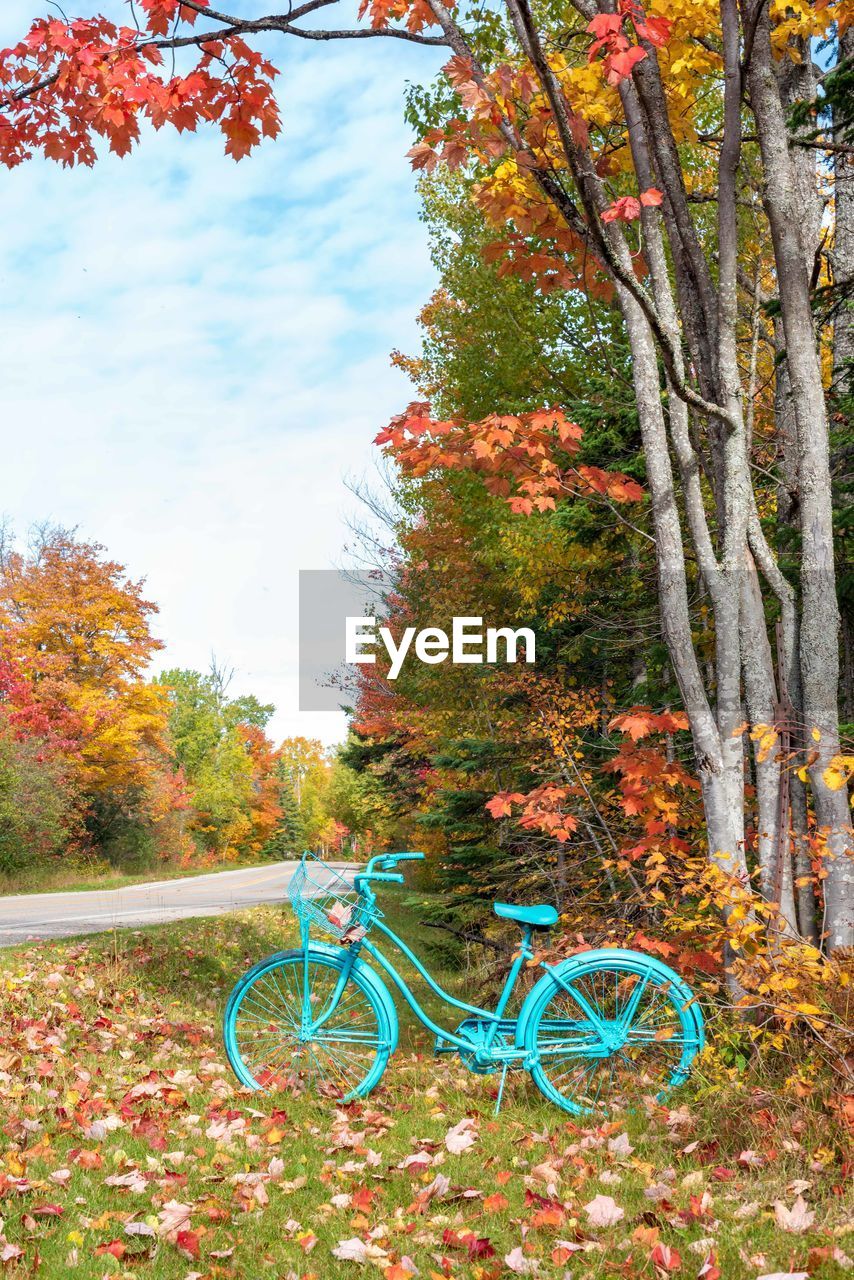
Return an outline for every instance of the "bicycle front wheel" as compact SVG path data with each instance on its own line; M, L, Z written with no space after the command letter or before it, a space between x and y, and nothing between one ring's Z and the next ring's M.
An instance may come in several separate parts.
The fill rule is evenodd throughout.
M306 1024L320 1017L332 1000L347 955L342 951L310 948L307 955L302 949L277 953L258 963L237 983L230 996L224 1018L224 1046L233 1071L244 1086L255 1090L309 1092L321 1097L347 1100L368 1094L380 1080L388 1060L394 1039L389 1011L369 971L354 966L333 1012L313 1034L307 1034ZM307 1019L302 1018L306 988L309 1002Z
M526 1038L528 1047L534 1050L531 1077L544 1095L565 1110L578 1114L606 1114L638 1105L651 1096L657 1099L686 1080L691 1064L703 1046L703 1021L696 999L680 977L660 961L640 953L603 950L566 962L559 972L564 986L547 977L542 980L542 991L532 1011Z

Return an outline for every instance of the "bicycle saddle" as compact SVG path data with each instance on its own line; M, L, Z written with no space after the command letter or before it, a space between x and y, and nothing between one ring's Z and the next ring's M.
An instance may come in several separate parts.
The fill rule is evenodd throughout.
M521 924L537 928L548 928L554 925L558 919L558 912L552 905L542 904L530 906L520 906L499 902L493 902L494 913L499 917L509 919Z

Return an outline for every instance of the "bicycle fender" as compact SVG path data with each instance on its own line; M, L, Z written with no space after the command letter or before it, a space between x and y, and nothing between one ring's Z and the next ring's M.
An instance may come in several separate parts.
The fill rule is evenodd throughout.
M611 962L633 962L638 965L653 966L659 976L670 982L680 997L686 1003L692 1000L694 994L686 982L673 970L659 959L642 952L627 949L611 948L601 948L580 952L549 967L525 998L518 1017L515 1042L516 1047L534 1049L534 1044L528 1042L534 1014L555 990L592 962L606 967ZM698 1032L701 1048L703 1041L703 1017L696 1002L692 1009Z

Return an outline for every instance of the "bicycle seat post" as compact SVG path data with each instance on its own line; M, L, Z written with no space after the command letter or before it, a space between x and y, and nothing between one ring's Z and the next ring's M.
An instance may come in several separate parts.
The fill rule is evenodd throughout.
M499 1021L504 1015L522 968L526 962L532 958L534 953L531 944L533 930L530 925L524 925L523 930L523 936L517 953L508 972L504 987L495 1008L496 1021L493 1022L487 1033L484 1046L486 1050L490 1049L498 1031Z

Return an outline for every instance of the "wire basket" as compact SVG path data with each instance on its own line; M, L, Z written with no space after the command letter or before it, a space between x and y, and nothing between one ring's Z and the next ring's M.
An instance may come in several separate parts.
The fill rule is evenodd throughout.
M313 854L306 851L288 886L288 893L293 911L305 933L313 926L318 930L339 940L351 942L362 939L382 913L376 905L369 905L345 877Z

